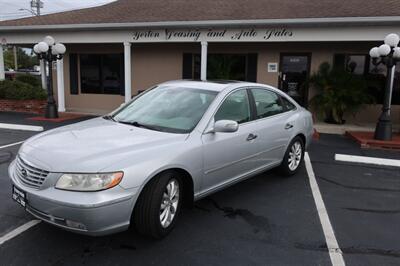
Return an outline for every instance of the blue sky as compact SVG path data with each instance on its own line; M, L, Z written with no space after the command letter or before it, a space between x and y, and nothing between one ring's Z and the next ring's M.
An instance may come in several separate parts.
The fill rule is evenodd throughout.
M44 7L41 11L42 14L46 14L50 13L76 9L101 5L115 1L113 0L42 0ZM22 10L18 10L22 8L30 9L30 0L0 0L0 20L5 20L17 18L22 17L31 16L30 11Z

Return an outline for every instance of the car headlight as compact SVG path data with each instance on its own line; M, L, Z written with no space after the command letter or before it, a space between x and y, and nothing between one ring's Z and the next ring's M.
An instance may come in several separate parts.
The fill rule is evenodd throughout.
M108 189L113 187L117 185L121 182L123 176L123 172L117 172L115 173L108 173L86 174L73 174L75 173L67 174L63 174L58 180L55 187L58 189L68 190L75 191L98 191Z

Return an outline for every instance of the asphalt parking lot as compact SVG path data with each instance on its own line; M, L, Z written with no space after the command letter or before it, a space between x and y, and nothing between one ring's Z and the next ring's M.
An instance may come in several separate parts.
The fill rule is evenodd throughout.
M400 265L400 168L334 161L335 153L395 159L400 160L400 152L371 150L362 150L354 143L345 137L333 135L321 135L320 140L314 142L309 150L312 167L340 250L329 251L310 185L309 176L304 165L298 174L290 178L282 178L273 170L242 182L197 202L194 208L184 210L175 230L166 238L160 241L149 240L129 231L106 237L88 237L67 232L41 222L0 245L0 265L206 265L332 265L329 252L342 252L346 265ZM11 185L7 175L7 167L18 151L19 145L0 148L0 238L33 219L11 199ZM38 132L0 129L0 147L24 140ZM9 123L15 121L9 115L3 118L0 113L0 122ZM45 130L61 124L44 124Z

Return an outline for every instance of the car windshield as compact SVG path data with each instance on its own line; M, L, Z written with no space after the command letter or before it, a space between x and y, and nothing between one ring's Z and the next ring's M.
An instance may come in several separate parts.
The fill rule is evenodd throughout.
M149 129L174 133L187 133L191 132L200 120L207 109L217 94L217 92L208 90L170 86L158 86L146 92L138 97L111 117L115 120L115 121Z

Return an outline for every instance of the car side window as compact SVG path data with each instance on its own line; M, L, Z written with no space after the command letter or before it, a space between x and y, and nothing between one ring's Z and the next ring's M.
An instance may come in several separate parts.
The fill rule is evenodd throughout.
M214 121L225 120L231 120L236 121L238 124L250 121L250 108L248 96L247 91L244 89L232 93L227 97L219 108L214 117Z
M286 98L285 97L281 97L283 105L286 111L288 111L296 109L296 106Z
M268 117L274 115L284 112L284 108L280 99L279 95L274 92L264 89L251 89L254 98L256 109L256 119Z

